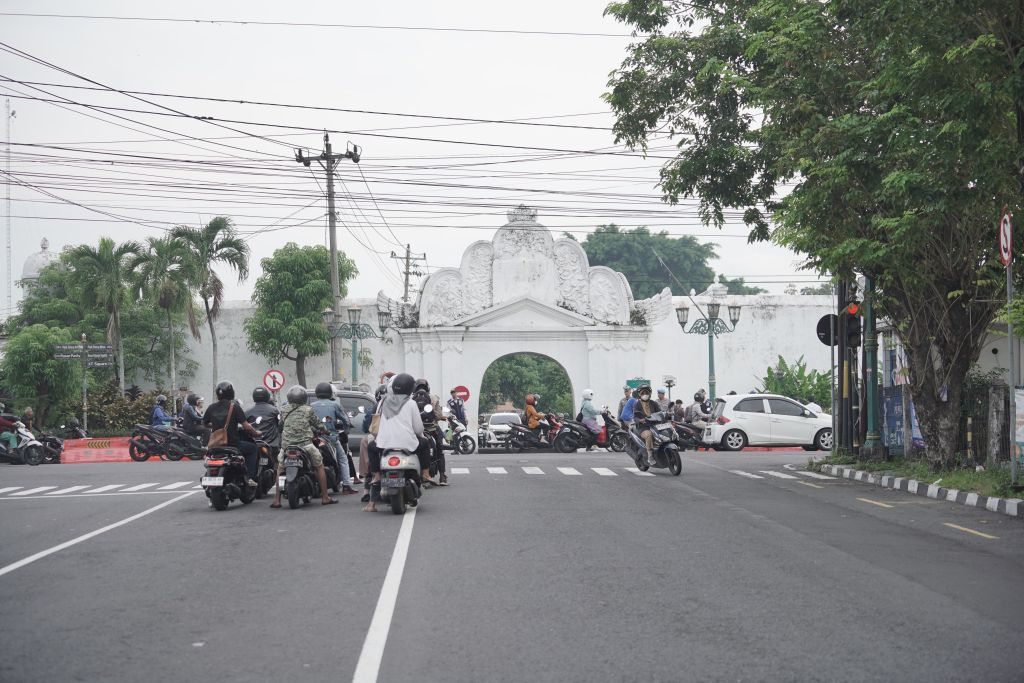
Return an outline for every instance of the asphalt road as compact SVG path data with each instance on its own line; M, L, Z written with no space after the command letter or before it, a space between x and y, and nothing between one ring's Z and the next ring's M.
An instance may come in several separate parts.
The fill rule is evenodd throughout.
M271 511L266 500L216 513L197 486L201 462L0 467L0 618L5 634L0 650L0 681L434 681L850 681L1023 680L1019 631L1024 601L1024 523L1002 515L797 471L808 458L800 453L688 453L681 478L660 470L643 477L623 454L481 454L449 458L451 487L429 491L415 514L363 513L355 495L332 507Z

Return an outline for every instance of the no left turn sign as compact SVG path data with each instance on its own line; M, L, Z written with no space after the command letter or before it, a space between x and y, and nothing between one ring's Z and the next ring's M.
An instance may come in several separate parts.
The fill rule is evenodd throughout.
M272 369L267 371L264 377L264 385L270 392L278 392L284 387L285 381L285 376L283 372L276 369Z
M1011 214L1005 211L1001 219L999 228L1000 244L1000 259L1004 266L1008 266L1012 258L1012 229Z

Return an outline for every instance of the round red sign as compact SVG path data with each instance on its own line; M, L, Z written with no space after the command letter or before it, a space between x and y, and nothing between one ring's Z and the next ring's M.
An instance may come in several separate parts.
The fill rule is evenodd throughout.
M467 387L460 385L454 388L456 395L464 401L468 401L470 397L470 393Z

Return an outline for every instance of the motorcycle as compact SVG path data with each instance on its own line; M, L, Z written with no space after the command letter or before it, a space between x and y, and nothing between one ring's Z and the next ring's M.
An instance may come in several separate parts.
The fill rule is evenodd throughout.
M631 428L628 433L627 451L640 471L647 471L650 467L667 468L675 477L681 473L681 459L679 453L679 447L675 441L678 437L675 429L668 415L662 412L655 412L650 417L637 421ZM646 445L639 433L647 429L651 432L654 448L654 463L648 463Z
M596 434L580 421L566 420L555 438L554 445L555 449L563 454L573 452L580 448L601 447L610 450L614 450L613 441L619 430L619 423L612 417L608 411L604 410L602 414L604 422L600 432ZM619 439L620 445L624 447L624 443Z
M677 435L677 443L683 451L688 449L695 450L708 447L703 442L703 429L686 422L674 422L675 428Z
M64 441L57 436L47 433L42 433L38 439L43 450L43 461L48 464L59 464L64 447Z
M215 510L226 510L231 500L239 499L245 505L251 504L256 497L258 487L249 487L245 458L237 448L226 446L210 448L205 454L205 472L200 481Z
M301 501L308 505L313 497L320 497L321 493L319 483L309 457L305 450L297 446L289 446L284 449L284 455L285 475L278 477L278 484L284 491L290 509L296 509ZM327 476L329 487L332 473L325 465L325 472Z
M166 427L156 427L144 424L135 424L129 443L129 455L133 461L142 462L153 456L163 458L167 456L167 440L171 433Z
M80 426L70 425L72 426L60 425L61 435L64 439L83 439L88 438L87 432Z
M277 459L280 453L280 448L264 440L256 441L259 448L259 456L255 480L258 484L256 494L257 499L261 498L268 493L276 481ZM267 434L262 426L263 416L254 417L250 416L248 420L265 438Z
M205 457L207 450L199 436L187 433L181 426L183 420L179 418L177 427L171 428L165 443L165 456L167 460L178 461L186 457L192 460L200 460Z
M528 449L550 450L556 437L562 428L562 424L556 420L554 414L548 412L543 419L539 421L541 432L548 438L543 441L539 435L522 424L511 424L508 438L505 445L508 452L521 452Z
M446 443L445 448L461 454L471 454L476 451L477 443L469 434L465 425L452 415L447 415L447 429L444 434Z
M392 512L397 515L404 514L406 507L417 507L422 493L420 475L420 466L419 459L416 453L397 449L388 449L382 453L380 462L381 478L381 488L380 493L382 501L391 505Z
M14 464L25 464L36 466L42 463L45 458L44 446L21 421L15 421L15 433L18 439L16 447L12 450L7 447L5 443L0 443L0 460Z

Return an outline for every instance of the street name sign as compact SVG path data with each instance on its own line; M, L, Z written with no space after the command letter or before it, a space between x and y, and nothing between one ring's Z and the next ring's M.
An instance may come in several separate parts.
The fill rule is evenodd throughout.
M55 352L76 352L81 353L83 350L83 344L79 343L65 343L63 344L55 344L54 347Z

